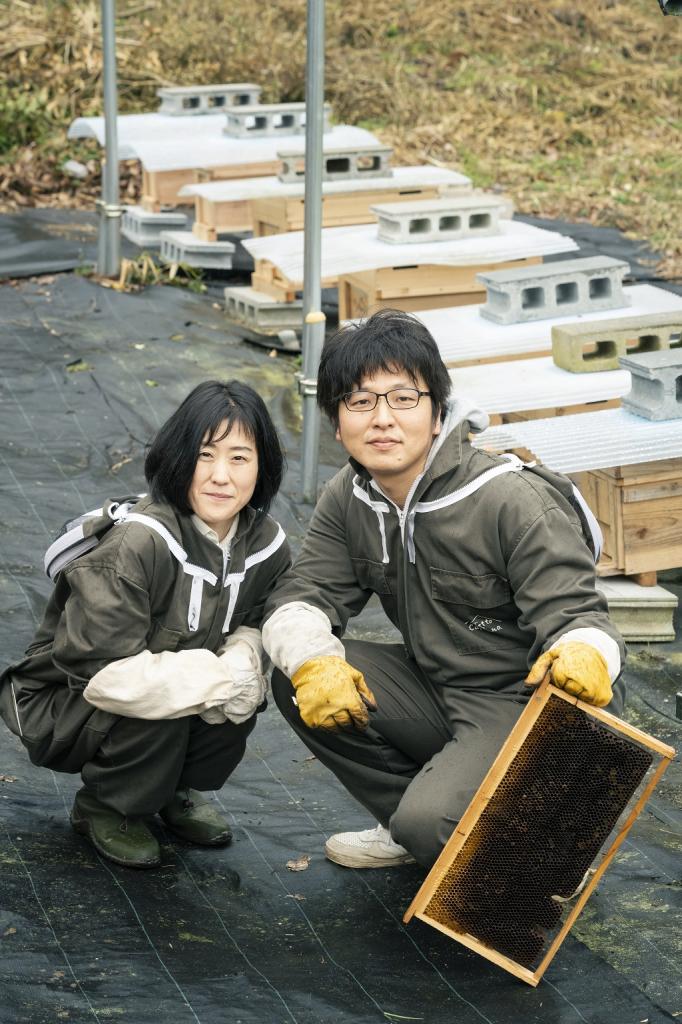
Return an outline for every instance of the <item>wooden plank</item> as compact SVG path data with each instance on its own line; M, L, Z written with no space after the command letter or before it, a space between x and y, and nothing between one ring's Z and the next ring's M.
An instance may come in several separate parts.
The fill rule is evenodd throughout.
M579 413L600 411L604 409L619 407L621 403L619 398L584 403L547 409L517 410L519 411L502 413L502 421L506 423L517 422L523 422L535 419L542 419L554 416L570 415Z
M624 543L624 572L631 574L682 566L682 496L675 496L621 505Z

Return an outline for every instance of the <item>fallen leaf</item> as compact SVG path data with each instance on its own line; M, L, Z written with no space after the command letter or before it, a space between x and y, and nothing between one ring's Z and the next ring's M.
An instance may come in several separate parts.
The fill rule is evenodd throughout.
M294 899L298 901L305 901L305 896L299 893L287 893L284 898L290 898Z
M16 934L17 930L14 926L9 926L3 933L3 937L9 936L15 934Z
M67 372L71 373L88 371L93 369L92 365L81 359L77 359L67 364L66 367Z
M158 382L152 379L146 379L145 382L146 386L147 386L151 388L156 387L158 386Z
M0 782L4 782L11 783L17 781L17 777L10 775L0 774Z
M133 348L137 350L144 350L146 346L145 345L144 343L133 343Z
M184 334L180 333L171 335L170 340L175 342L182 341L186 338L185 337Z
M286 868L293 872L297 872L307 870L310 862L310 858L308 855L304 855L295 860L293 859L286 862Z

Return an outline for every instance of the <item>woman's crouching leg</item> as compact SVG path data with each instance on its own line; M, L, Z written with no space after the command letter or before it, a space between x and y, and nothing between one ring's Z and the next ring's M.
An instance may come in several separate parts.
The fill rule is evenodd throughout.
M124 815L137 816L155 813L170 802L178 789L184 787L207 790L220 788L243 757L247 737L255 724L255 716L239 726L229 722L219 725L208 725L196 715L183 718L155 721L121 717L114 724L91 759L85 763L81 771L83 782L99 801Z

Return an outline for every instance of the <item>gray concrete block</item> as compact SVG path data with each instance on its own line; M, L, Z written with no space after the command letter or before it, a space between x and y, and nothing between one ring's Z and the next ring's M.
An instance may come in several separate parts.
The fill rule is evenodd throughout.
M626 262L606 256L599 256L581 259L556 261L541 266L495 271L478 274L476 279L487 287L487 301L480 311L482 316L497 323L510 324L594 312L627 306L630 301L623 293L623 277L630 267Z
M365 178L388 177L393 173L390 167L390 159L393 151L390 147L378 145L362 147L340 147L324 150L322 159L323 165L323 181L346 180L360 180ZM301 147L296 149L288 148L277 153L278 158L282 160L282 169L278 176L282 183L295 183L305 180L305 148Z
M188 228L188 218L185 214L171 211L156 213L150 212L139 206L128 206L124 208L121 220L121 233L135 244L143 248L159 248L161 243L161 233L170 230L180 230Z
M284 302L245 285L244 287L227 287L224 291L226 312L230 318L254 330L276 334L283 329L301 330L303 321L302 299L291 302Z
M157 94L162 101L158 112L165 115L180 116L193 116L203 114L215 114L235 106L251 105L258 104L262 87L251 83L230 83L217 85L164 87L157 90Z
M256 104L245 106L236 106L227 111L224 134L238 138L258 138L297 135L305 133L305 103L285 103L268 105ZM325 103L324 110L324 132L332 130L329 122L331 107Z
M597 579L596 588L606 599L611 620L626 641L635 642L668 642L675 639L674 616L678 603L676 595L660 586L645 587L623 576L615 576Z
M650 352L682 347L682 310L674 313L656 313L635 317L574 323L552 327L552 350L553 360L556 365L572 372L594 372L604 370L618 369L620 358Z
M199 240L191 231L170 231L161 233L160 257L163 262L170 263L183 263L196 268L228 270L232 268L232 256L236 246L230 242L207 242Z
M651 420L682 419L682 349L677 349L652 352L634 356L628 356L620 359L620 366L630 371L632 379L632 390L622 398L622 407L634 414Z
M378 217L378 237L381 241L397 244L423 243L495 235L500 234L499 221L508 204L502 197L473 192L439 199L420 200L409 202L378 204L370 208Z

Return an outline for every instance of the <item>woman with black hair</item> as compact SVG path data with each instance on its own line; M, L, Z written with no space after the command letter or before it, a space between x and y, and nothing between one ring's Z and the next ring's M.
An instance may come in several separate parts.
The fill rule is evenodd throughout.
M239 763L266 691L259 630L264 602L291 559L283 530L267 513L282 480L284 461L279 439L263 401L252 388L237 381L210 381L197 386L157 433L144 463L151 496L106 503L98 515L88 517L52 546L54 588L42 624L23 661L7 669L0 679L0 712L11 730L22 739L34 764L81 775L84 785L76 797L70 821L104 857L126 866L151 867L160 864L160 846L143 819L158 812L168 828L187 841L210 846L224 845L232 839L227 823L198 791L219 789ZM69 561L69 545L76 536L77 544Z

